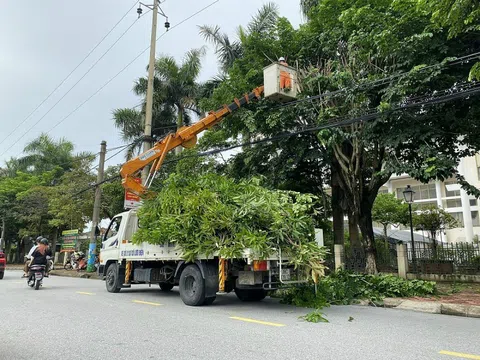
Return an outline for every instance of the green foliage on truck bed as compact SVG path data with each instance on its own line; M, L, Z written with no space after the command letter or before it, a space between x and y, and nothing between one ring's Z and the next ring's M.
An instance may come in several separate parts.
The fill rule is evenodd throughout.
M223 176L211 174L185 176L173 174L165 181L161 190L154 199L147 200L139 211L140 228L133 238L135 243L147 242L153 244L174 243L180 246L187 261L192 261L199 255L210 255L217 253L225 259L242 257L243 251L247 248L254 252L254 257L259 259L266 258L280 246L283 256L289 256L295 265L307 265L313 270L313 276L322 275L325 250L317 245L314 238L314 224L312 216L316 213L316 198L310 195L293 192L269 190L261 186L258 179L238 182Z

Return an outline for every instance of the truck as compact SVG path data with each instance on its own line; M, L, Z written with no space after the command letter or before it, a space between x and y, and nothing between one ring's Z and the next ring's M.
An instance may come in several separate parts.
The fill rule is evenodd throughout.
M105 280L107 292L115 293L137 284L157 284L162 291L170 291L173 287L178 286L181 299L186 305L193 306L209 305L214 302L218 293L228 293L233 291L241 301L261 301L270 292L283 285L288 285L307 281L306 272L299 268L295 269L279 248L268 258L257 259L251 249L245 249L239 258L225 259L216 254L210 255L199 255L194 262L187 262L183 259L181 249L173 243L158 244L154 245L149 243L135 244L132 238L140 226L136 208L113 217L102 240L98 271L101 278ZM189 148L195 145L198 134L222 121L226 116L252 101L261 97L265 89L263 85L249 93L216 111L209 112L207 116L190 126L183 127L158 142L150 149L124 164L120 172L125 189L143 198L150 197L151 193L148 189L165 159L167 153L179 146ZM267 88L272 88L266 96L271 96L277 99L292 99L292 88L279 90L280 73L290 72L292 80L296 80L294 69L278 64L273 64L263 70L275 84L268 84ZM139 173L147 166L151 166L144 183L137 181Z

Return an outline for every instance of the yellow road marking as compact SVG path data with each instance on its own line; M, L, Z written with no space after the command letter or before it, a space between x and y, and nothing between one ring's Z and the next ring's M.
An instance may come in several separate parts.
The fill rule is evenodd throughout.
M230 317L230 319L253 323L270 326L279 327L283 327L287 325L283 324L277 323L263 321L247 318L239 317L233 316L235 317Z
M463 353L454 352L443 350L439 352L439 354L446 355L468 359L480 360L480 355L476 355Z
M94 293L86 292L77 291L76 293L78 294L85 295L95 295Z
M163 305L159 303L149 302L137 300L133 300L133 303L143 304L155 306L160 306Z

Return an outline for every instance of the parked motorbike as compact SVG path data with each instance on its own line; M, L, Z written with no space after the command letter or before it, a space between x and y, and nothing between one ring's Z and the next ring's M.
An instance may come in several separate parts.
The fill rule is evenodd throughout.
M71 270L73 269L78 270L82 270L86 269L87 265L87 260L84 253L82 252L74 252L71 256L68 262L64 265L64 269L67 270Z
M29 276L27 282L28 286L29 286L37 290L42 286L44 275L45 277L45 270L46 266L44 265L32 265L31 267L30 265Z

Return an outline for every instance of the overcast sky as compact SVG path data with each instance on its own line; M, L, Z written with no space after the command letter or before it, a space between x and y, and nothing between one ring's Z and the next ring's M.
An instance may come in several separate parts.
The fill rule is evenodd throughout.
M35 1L1 0L0 5L0 143L0 167L8 158L21 156L23 146L43 132L47 132L55 138L64 137L74 142L77 151L98 151L101 140L106 140L108 149L124 144L112 123L112 109L137 105L141 100L131 92L134 79L146 75L145 68L148 62L148 51L77 111L52 130L54 126L116 74L150 44L151 12L142 17L73 90L42 119L41 118L75 83L137 18L136 6L112 33L65 83L23 124L11 135L5 139L48 95L78 64L127 11L135 3L131 0L87 0L79 1L49 0ZM198 25L218 25L233 38L238 25L245 25L265 1L251 0L221 0L195 17L171 30L157 42L157 54L169 54L180 60L187 50L205 45L204 41L198 34ZM172 27L192 14L213 2L213 0L166 0L162 5ZM301 22L299 0L277 0L281 15L287 17L296 28ZM212 45L204 59L200 80L205 80L217 74L218 68ZM163 18L159 17L158 36L164 32ZM121 163L123 155L110 160L109 164Z

